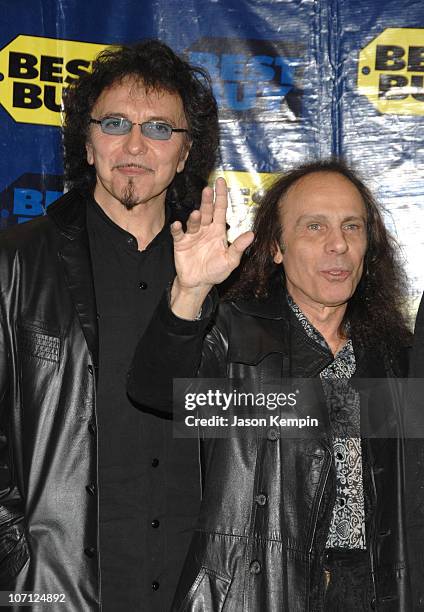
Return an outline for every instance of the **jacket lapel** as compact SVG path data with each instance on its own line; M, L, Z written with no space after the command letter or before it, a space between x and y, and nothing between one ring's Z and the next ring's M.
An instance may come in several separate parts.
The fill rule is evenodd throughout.
M48 214L59 228L61 235L61 245L59 254L64 270L66 280L88 347L93 359L93 365L97 370L98 364L98 334L97 313L93 277L86 224L86 196L72 190L48 208Z

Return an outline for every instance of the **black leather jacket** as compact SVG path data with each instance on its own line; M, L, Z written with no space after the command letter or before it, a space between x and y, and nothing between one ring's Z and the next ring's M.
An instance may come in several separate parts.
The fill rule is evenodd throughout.
M0 544L1 548L0 579L2 589L64 594L66 610L75 611L97 609L99 601L97 546L97 497L87 494L85 486L97 481L96 424L94 408L95 396L95 371L97 367L97 320L85 222L85 205L75 201L75 194L69 193L49 208L49 218L44 217L6 231L0 235L1 334L0 343L0 385L3 460L10 469L3 475L0 520Z
M205 440L203 447L203 474L204 488L201 513L174 602L173 610L219 612L315 612L322 609L322 563L326 538L335 495L335 479L330 438L325 435L319 439L289 439L280 437L278 430L270 430L262 437ZM332 355L309 338L289 311L282 292L267 301L252 300L221 304L214 326L203 343L205 321L187 322L173 316L164 298L138 348L130 376L129 392L140 402L169 412L172 395L172 377L191 377L197 371L204 378L232 377L260 383L285 377L316 377L332 360ZM374 610L410 612L411 608L405 541L403 483L403 445L399 428L401 407L396 389L389 386L384 400L385 408L374 417L392 425L393 439L363 439L367 486L370 493L368 531L367 535L375 592L369 603ZM406 359L392 362L384 355L368 354L356 346L357 377L388 377L406 374Z
M50 206L47 216L0 233L0 585L0 590L27 591L64 595L64 603L41 605L41 609L87 612L101 609L98 533L96 382L98 358L97 314L86 224L86 196L72 191ZM139 577L148 603L139 603L143 609L162 612L172 597L188 543L188 535L198 511L199 483L195 440L189 458L181 448L176 461L171 422L143 413L139 418L150 435L141 454L147 468L146 514L161 518L161 529L151 529L149 519L142 553L145 572ZM179 514L174 511L175 503L184 494L187 503ZM172 245L169 241L170 277L173 273ZM153 591L151 579L160 580L160 588ZM181 485L181 472L191 493ZM160 457L159 467L151 462L154 457Z

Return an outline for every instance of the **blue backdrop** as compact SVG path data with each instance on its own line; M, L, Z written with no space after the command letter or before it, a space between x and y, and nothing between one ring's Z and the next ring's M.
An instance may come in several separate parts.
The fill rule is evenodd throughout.
M193 62L209 68L220 109L221 139L220 173L225 175L231 187L230 225L233 236L249 225L258 196L271 174L310 158L340 154L356 167L387 209L387 219L403 250L411 283L411 297L415 299L424 287L423 255L424 212L424 3L420 0L277 0L143 0L100 1L64 0L0 0L0 120L2 129L0 175L0 224L2 228L38 216L62 191L60 104L62 88L89 67L92 58L106 45L153 37L162 39Z

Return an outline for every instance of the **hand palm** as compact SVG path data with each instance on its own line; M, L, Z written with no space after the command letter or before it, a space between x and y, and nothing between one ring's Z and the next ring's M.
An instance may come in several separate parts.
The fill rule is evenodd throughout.
M174 252L176 271L181 283L188 288L198 285L199 281L203 284L212 285L220 283L227 278L235 266L229 258L225 225L212 224L200 227L196 234L185 233L183 239L174 244Z
M252 232L246 232L237 238L232 245L228 244L226 233L226 213L228 202L228 196L227 187L224 179L220 178L216 180L215 191L215 203L213 190L207 187L203 191L200 209L191 213L187 222L187 230L183 233L181 223L177 222L173 224L171 231L174 239L174 253L177 276L180 286L189 289L202 286L211 286L223 282L239 263L244 250L251 242L253 238Z

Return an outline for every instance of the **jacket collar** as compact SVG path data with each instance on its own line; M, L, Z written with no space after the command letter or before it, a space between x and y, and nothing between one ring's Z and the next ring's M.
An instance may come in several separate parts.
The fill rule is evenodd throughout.
M65 194L50 206L47 208L47 213L58 228L62 235L69 240L73 240L86 231L86 201L88 196L75 190L71 190Z
M64 269L65 279L68 287L90 352L93 360L93 365L97 370L98 362L98 334L97 311L86 221L87 194L83 194L75 190L71 190L49 207L47 213L60 232L61 238L59 256Z
M253 298L244 300L238 299L231 303L239 313L263 319L262 333L253 335L246 333L232 349L232 358L252 364L257 363L266 355L273 353L281 353L288 358L288 366L287 375L307 377L315 376L333 360L332 354L308 336L297 318L288 305L284 286L280 287L263 300ZM279 321L280 332L276 333L276 328L274 324L269 324L265 321Z
M238 299L233 302L235 308L241 313L266 319L282 320L293 343L298 345L303 344L326 361L331 362L331 354L307 336L298 320L288 305L283 283L280 290L275 290L267 299L257 299L253 298L243 299ZM376 350L372 351L354 342L354 347L357 367L355 377L377 378L387 376L388 369L384 353L376 359ZM309 370L313 371L319 367L312 362Z

